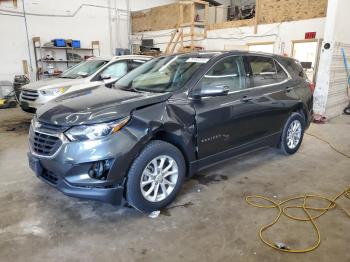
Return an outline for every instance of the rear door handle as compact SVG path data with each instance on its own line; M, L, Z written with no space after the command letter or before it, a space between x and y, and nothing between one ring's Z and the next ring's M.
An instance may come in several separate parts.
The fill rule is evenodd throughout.
M254 97L248 96L243 96L241 100L243 102L248 102L254 99L252 98Z
M287 87L286 90L286 92L289 92L293 90L293 87Z

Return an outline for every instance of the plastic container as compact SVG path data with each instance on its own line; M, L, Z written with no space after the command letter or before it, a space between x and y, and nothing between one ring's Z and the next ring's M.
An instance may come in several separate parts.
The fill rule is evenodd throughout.
M59 47L66 47L66 41L63 39L55 39L53 40L54 46Z
M75 48L80 48L81 47L80 40L72 40L72 47Z

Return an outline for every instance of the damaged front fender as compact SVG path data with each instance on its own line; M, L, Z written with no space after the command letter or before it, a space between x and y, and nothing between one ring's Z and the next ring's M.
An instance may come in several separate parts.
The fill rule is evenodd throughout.
M150 140L162 140L172 144L178 148L182 152L187 165L187 174L191 175L190 168L190 163L196 160L196 138L195 111L190 102L186 99L180 99L172 98L167 101L134 110L132 113L131 119L128 125L124 127L120 133L121 147L114 165L111 170L110 179L122 183L131 165L134 160Z

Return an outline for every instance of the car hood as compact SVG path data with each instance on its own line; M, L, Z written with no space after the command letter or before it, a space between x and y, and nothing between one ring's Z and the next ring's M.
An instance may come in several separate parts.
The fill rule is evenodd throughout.
M53 79L45 79L34 82L28 84L23 86L24 89L38 90L50 88L62 87L66 86L77 85L81 84L85 82L85 79L83 78L74 79L62 78L55 78Z
M36 114L39 121L51 124L66 126L71 126L85 124L91 124L105 122L115 120L122 117L129 116L132 111L137 108L166 101L171 95L170 93L161 94L157 93L142 93L129 91L118 89L111 89L104 86L98 86L69 93L52 100L38 109Z

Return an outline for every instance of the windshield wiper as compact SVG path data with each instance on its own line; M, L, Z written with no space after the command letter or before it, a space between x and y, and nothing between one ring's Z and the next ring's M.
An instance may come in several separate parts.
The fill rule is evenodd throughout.
M119 89L132 92L143 93L143 91L138 90L135 88L131 86L115 86L115 88L119 88Z
M71 79L75 79L73 77L63 76L59 76L59 78Z

